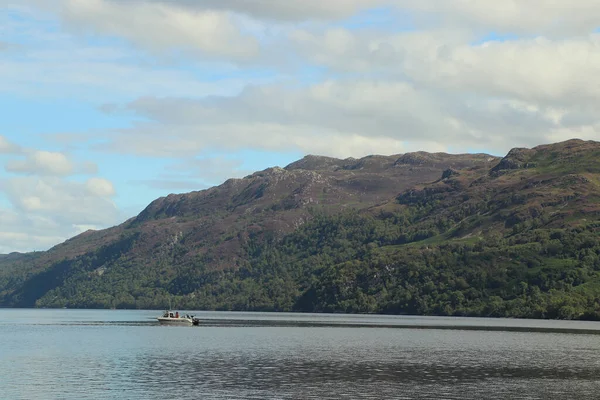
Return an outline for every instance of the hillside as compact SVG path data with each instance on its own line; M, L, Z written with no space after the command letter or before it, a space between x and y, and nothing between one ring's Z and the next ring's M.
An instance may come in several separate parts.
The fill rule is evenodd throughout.
M284 168L271 168L206 190L156 199L138 216L108 230L86 232L46 252L0 257L0 305L10 306L163 308L171 300L180 307L209 309L373 312L451 315L482 315L551 318L600 318L600 142L571 141L527 149L513 149L502 159L483 154L454 155L424 152L341 160L310 155Z

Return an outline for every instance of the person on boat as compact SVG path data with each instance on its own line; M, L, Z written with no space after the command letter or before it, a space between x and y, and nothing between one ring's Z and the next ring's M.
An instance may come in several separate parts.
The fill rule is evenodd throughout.
M179 314L178 311L176 311L175 318L179 318Z

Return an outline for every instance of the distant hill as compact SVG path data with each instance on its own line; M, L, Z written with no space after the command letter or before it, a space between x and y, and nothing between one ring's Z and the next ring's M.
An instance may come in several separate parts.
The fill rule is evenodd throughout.
M504 159L484 154L455 155L423 152L342 160L310 155L283 168L271 168L206 190L157 199L136 217L104 231L88 231L42 253L0 256L0 306L164 308L171 302L181 308L198 309L361 312L597 319L600 315L600 142L573 140L529 149L512 149Z

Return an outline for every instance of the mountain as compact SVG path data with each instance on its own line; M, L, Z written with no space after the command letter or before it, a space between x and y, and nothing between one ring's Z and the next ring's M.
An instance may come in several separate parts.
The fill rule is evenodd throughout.
M0 306L164 308L171 300L181 308L434 314L596 319L600 314L600 142L573 140L566 142L510 151L503 159L484 154L455 155L423 152L342 160L310 155L283 168L271 168L206 190L157 199L136 217L108 230L85 232L45 252L0 257Z

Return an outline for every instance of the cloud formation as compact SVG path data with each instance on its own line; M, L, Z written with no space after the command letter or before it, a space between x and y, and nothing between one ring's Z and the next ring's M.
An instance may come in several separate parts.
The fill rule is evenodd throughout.
M21 251L40 250L49 248L54 245L65 240L72 232L61 232L61 226L53 220L41 217L23 214L17 211L0 208L0 220L2 223L2 228L0 231L0 254L16 251Z
M240 178L253 172L242 167L242 160L219 156L213 156L215 157L185 158L166 167L164 172L152 179L132 180L130 183L134 185L143 185L151 188L165 191L178 193L201 190L220 184L230 178Z
M0 191L11 207L0 205L0 239L4 239L0 245L0 253L19 251L44 250L79 233L83 230L104 228L120 222L124 217L113 202L116 192L111 181L98 177L91 177L84 181L72 180L73 175L92 175L98 172L98 166L90 161L79 162L66 153L24 148L0 136L0 154L5 154L5 171L10 174L0 178Z
M177 0L177 7L190 13L213 11L236 13L272 23L277 21L292 22L313 20L324 21L333 21L351 17L363 11L371 9L381 9L386 13L398 12L410 15L420 27L430 28L442 25L453 27L464 27L468 29L489 32L507 32L513 34L575 34L588 33L597 28L600 12L597 0L581 0L574 2L563 0L508 0L504 1L484 0L450 0L446 1L430 0L413 1L409 0L305 0L300 2L273 0ZM167 0L127 0L134 7L147 7L172 6L174 2ZM95 4L87 0L62 0L72 7L76 7L85 2ZM119 0L93 0L107 7L124 1Z
M39 177L30 176L11 178L4 182L4 192L13 207L12 211L0 208L0 213L3 219L0 237L5 236L13 241L4 242L12 245L11 251L43 249L50 244L55 244L81 232L81 227L92 228L99 228L119 222L122 217L111 198L114 194L114 190L109 182L93 178L84 183L65 180L57 177Z
M564 0L507 0L503 1L485 0L451 0L447 1L429 0L412 1L408 0L396 0L392 3L398 8L414 12L420 23L423 27L437 26L441 23L454 27L464 27L474 31L485 32L498 32L516 34L548 35L553 36L588 34L597 28L600 17L600 10L597 0L579 0L575 2Z
M176 2L112 1L106 0L66 0L62 1L61 16L64 22L78 31L97 33L123 38L152 51L169 53L180 50L200 53L209 56L231 57L235 59L244 59L254 56L258 51L258 43L251 37L246 37L230 15L217 11L184 9Z
M100 198L109 198L115 195L116 192L112 183L106 179L102 178L90 178L85 182L85 186L88 194Z
M190 0L180 0L177 4L190 10L213 10L228 11L246 15L261 19L280 21L301 21L313 19L324 20L340 19L350 17L358 12L369 8L392 4L392 0L332 0L328 1L314 0L305 0L301 2L273 0L205 0L201 2ZM149 0L153 3L164 4L171 3L167 0Z
M5 170L11 173L44 176L54 176L63 177L76 174L88 175L97 173L98 168L95 163L88 161L79 163L75 163L65 154L61 152L54 152L39 150L23 150L24 159L11 160L6 163Z
M72 174L74 170L74 165L64 154L56 152L42 151L34 151L28 154L24 160L11 160L6 166L6 171L14 173L20 173L41 175L54 176L66 176Z
M0 136L0 154L17 154L21 152L21 148L16 144L10 141L5 137L1 135Z
M126 109L147 121L131 128L108 134L103 150L148 156L167 157L189 156L212 149L231 151L249 148L277 151L294 151L343 157L359 157L374 153L387 154L426 149L432 151L467 150L475 145L500 153L506 150L507 144L535 145L548 134L561 126L551 109L535 107L526 102L509 99L480 99L469 94L433 93L414 84L384 80L364 80L360 81L327 81L299 89L276 85L249 88L235 97L213 97L197 100L177 98L142 98L129 104Z
M325 2L308 0L300 7L293 2L224 0L191 1L141 0L54 0L58 16L69 32L81 32L125 40L155 56L175 53L189 61L215 62L214 68L250 60L262 68L272 68L272 78L220 94L212 82L196 80L193 76L148 75L147 81L166 83L146 91L133 87L140 95L137 101L112 105L112 110L125 109L144 119L130 128L103 133L103 143L93 145L98 149L161 157L190 157L211 149L261 148L274 151L289 150L343 156L359 156L369 152L401 151L423 147L427 150L484 148L501 153L514 145L528 145L570 135L592 135L598 122L592 113L600 83L599 36L594 33L599 14L595 0L583 0L575 4L562 0L504 1L425 1L354 0ZM406 14L412 22L410 26L394 29L345 24L344 19L359 21L363 11L375 11L393 21ZM89 79L73 72L88 86L108 71L90 69L90 65L72 65L78 71L93 71ZM133 82L132 76L157 69L136 67L128 73L114 74L121 82ZM125 53L99 53L97 57L111 59L116 70ZM197 90L173 92L166 82L177 82L183 87L197 85ZM319 77L296 75L303 67L321 71ZM28 3L40 6L42 2L32 0ZM224 75L237 75L233 68ZM304 65L292 67L294 60Z
M573 138L600 139L600 120L595 109L600 96L600 8L597 0L509 0L503 1L481 0L311 0L301 1L259 0L24 0L15 7L15 2L0 0L12 12L0 14L0 34L11 50L2 52L0 92L21 98L73 100L95 108L107 117L128 122L97 129L92 121L86 132L52 130L45 136L55 148L24 149L13 143L16 137L0 136L0 153L8 176L1 184L13 208L0 209L0 217L7 221L0 236L21 244L23 231L39 244L50 242L43 229L64 235L89 226L107 226L118 219L117 192L133 183L137 189L168 191L195 190L251 171L244 171L238 155L251 150L270 153L309 153L343 157L398 153L416 150L461 152L484 151L502 155L512 147L529 146ZM140 168L139 177L89 177L104 169L62 150L72 148L95 155L143 157L163 164L150 174Z

